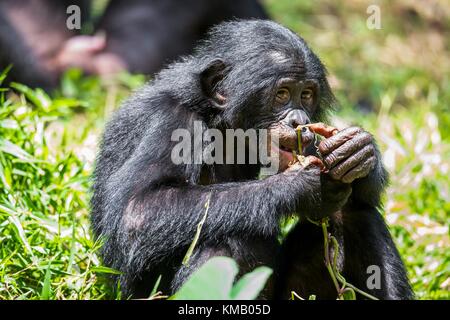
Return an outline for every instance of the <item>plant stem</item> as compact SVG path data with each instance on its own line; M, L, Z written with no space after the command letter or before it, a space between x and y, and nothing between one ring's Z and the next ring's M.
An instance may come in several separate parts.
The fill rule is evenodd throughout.
M372 300L380 300L374 296L359 289L353 285L349 283L347 283L346 286L352 289L362 295Z
M329 249L328 233L327 228L327 224L328 218L327 218L323 220L321 224L324 237L324 249L325 261L326 267L330 275L338 293L339 294L341 290L332 268L330 260Z
M187 251L184 258L183 259L182 264L186 266L187 265L189 264L189 260L194 250L200 236L201 231L204 223L206 220L208 213L211 195L211 193L209 193L207 200L205 204L205 212L203 217L197 226L196 234L195 234L194 238Z
M338 295L338 299L341 299L346 291L352 292L352 297L356 298L355 291L369 299L375 300L379 300L379 299L359 289L353 285L347 282L343 276L339 272L337 268L337 256L339 253L339 245L335 237L331 236L328 232L327 227L328 222L328 218L326 218L321 221L322 230L324 238L324 248L325 264L328 271L337 290ZM329 243L330 239L332 243L334 251L333 260L333 264L331 264ZM339 286L339 282L343 286L341 287Z
M303 127L299 126L296 128L297 134L298 150L298 154L300 155L304 154L302 152L302 128Z

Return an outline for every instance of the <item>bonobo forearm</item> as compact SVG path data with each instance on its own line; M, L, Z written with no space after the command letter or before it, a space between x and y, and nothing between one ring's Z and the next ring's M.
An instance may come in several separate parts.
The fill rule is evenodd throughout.
M124 235L140 240L132 243L134 250L145 250L152 256L152 260L165 256L166 251L188 246L194 238L197 226L205 215L206 205L209 200L209 206L206 219L203 225L200 237L200 241L216 241L227 237L240 236L244 234L259 235L265 237L272 237L277 235L279 231L279 220L281 216L299 211L299 207L311 207L316 194L315 188L320 174L316 167L286 174L278 174L263 180L210 185L206 186L192 185L176 187L163 187L132 198L123 215L125 230ZM155 203L167 203L171 206L155 206Z
M254 181L242 183L232 183L203 186L194 185L178 187L162 187L133 198L125 210L123 218L125 230L120 233L137 240L129 243L129 253L146 251L150 261L155 263L167 255L167 252L173 252L185 248L193 241L197 227L208 210L200 235L200 241L215 241L236 235L249 234L272 235L278 232L278 221L281 215L276 211L277 203L276 198L279 197L267 181ZM165 203L171 205L158 206L157 203Z
M351 201L356 205L367 205L372 207L376 207L380 206L381 202L381 197L384 190L388 183L388 174L382 163L381 155L377 147L375 154L376 159L376 163L373 169L366 177L355 180L352 184L352 192ZM372 195L369 197L366 195Z
M203 228L212 232L216 235L223 233L230 236L230 232L241 233L250 230L257 231L263 234L271 234L276 231L278 220L283 214L289 214L296 210L299 204L305 206L310 205L314 196L315 177L312 176L317 174L316 170L306 170L302 172L289 175L283 174L275 175L266 179L243 182L216 184L206 186L194 185L161 188L150 192L139 198L139 206L128 207L127 215L136 209L147 212L148 219L153 221L152 214L160 210L166 210L165 215L179 215L180 210L186 215L184 223L191 222L195 227L205 212L205 206L209 199L208 217ZM152 199L165 199L171 206L157 209L152 204Z

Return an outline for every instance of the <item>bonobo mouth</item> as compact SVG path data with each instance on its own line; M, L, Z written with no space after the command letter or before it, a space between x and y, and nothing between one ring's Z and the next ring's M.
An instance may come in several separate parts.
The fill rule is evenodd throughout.
M280 148L283 152L284 151L292 153L294 151L298 153L299 144L298 143L298 137L296 133L295 137L291 134L288 136L280 136L280 142L279 140ZM314 135L306 126L299 130L301 130L302 146L302 154L305 154L306 152L307 147L311 144L314 139Z
M299 146L297 136L297 132L293 128L279 127L275 127L270 130L270 137L278 137L279 146L273 145L271 147L271 156L278 153L279 159L279 171L283 171L287 169L290 163L294 162L294 152L298 154L298 148ZM303 127L301 136L302 138L302 154L306 156L308 155L308 147L314 140L314 135L307 127Z

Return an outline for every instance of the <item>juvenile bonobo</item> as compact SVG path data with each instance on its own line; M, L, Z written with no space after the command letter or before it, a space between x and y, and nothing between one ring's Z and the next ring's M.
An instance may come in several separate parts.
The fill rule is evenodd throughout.
M330 216L330 230L343 248L339 268L346 279L354 285L381 299L410 299L412 295L404 267L379 210L380 196L387 182L387 175L373 137L361 128L353 127L342 130L319 144L319 151L328 170L325 174L315 165L287 167L297 146L295 127L325 120L335 101L327 81L324 67L302 38L274 22L258 20L228 22L214 27L193 54L161 71L156 78L125 102L106 127L95 169L92 204L92 222L95 236L105 238L102 253L105 264L122 272L119 278L123 297L147 297L159 275L163 275L159 289L168 295L177 290L195 269L213 256L224 255L236 259L243 274L262 264L274 268L274 274L262 294L262 298L289 298L291 290L305 297L315 293L319 299L335 299L337 294L323 261L323 242L321 228L302 219L289 234L282 245L278 242L280 218L294 213L314 219ZM175 129L184 128L191 132L198 121L204 129L217 129L222 132L228 129L268 129L270 137L279 137L279 147L270 148L280 157L279 172L263 179L258 179L262 164L173 163L170 153L178 141L172 141L171 136ZM196 233L196 228L203 216L209 198L209 211L188 266L183 266L181 262ZM367 268L372 265L380 267L381 287L367 289ZM313 135L305 129L303 145L305 155L318 155L313 143Z

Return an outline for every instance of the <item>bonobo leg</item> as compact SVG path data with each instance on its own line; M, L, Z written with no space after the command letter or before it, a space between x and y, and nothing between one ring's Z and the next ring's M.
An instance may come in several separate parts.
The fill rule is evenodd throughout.
M380 213L374 208L364 208L356 209L348 205L342 209L342 214L331 216L329 231L338 241L340 248L338 266L341 273L347 281L363 291L368 293L380 299L413 299L413 293L409 284L405 269L388 229ZM321 228L309 222L300 222L288 236L283 246L281 263L278 269L279 276L276 280L275 298L285 299L290 296L290 292L294 291L302 297L307 299L310 294L315 294L318 299L336 299L337 293L324 262L323 234ZM358 299L365 298L361 295L357 294ZM375 275L379 268L380 273ZM378 280L373 278L379 276Z
M289 233L282 246L279 263L276 272L274 296L275 299L290 299L292 291L306 300L311 295L315 295L319 299L336 299L337 295L337 291L325 266L324 259L324 246L323 235L321 227L305 220L298 223ZM334 234L338 233L338 228L335 222L331 220L329 229ZM341 237L335 236L340 243Z
M192 255L187 266L182 266L175 275L171 285L171 292L173 293L177 291L190 276L193 272L202 266L208 260L216 256L227 256L233 258L237 263L239 267L239 272L236 279L238 279L245 274L252 271L259 266L267 266L273 269L278 256L280 247L276 238L253 238L249 239L231 238L216 244L204 244L199 246ZM271 276L259 296L260 299L268 299L272 297L273 287L273 276Z
M356 208L347 206L343 211L343 216L345 261L343 274L347 281L364 291L380 299L413 299L413 293L408 280L405 268L388 229L381 214L374 208L367 207ZM374 272L371 268L380 269L380 279L378 288L372 288L376 283L376 279L372 280L372 275L376 276L376 271Z

